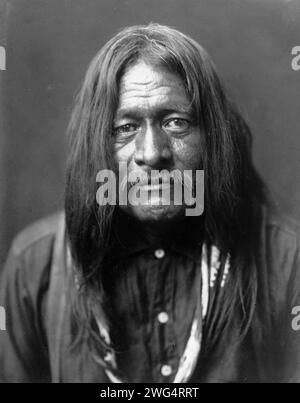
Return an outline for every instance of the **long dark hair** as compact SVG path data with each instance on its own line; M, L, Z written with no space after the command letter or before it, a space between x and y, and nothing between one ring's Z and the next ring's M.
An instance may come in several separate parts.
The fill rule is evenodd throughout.
M69 128L70 150L67 172L65 205L67 229L72 255L81 287L74 297L74 340L79 342L85 334L91 349L99 355L107 347L95 324L98 317L106 318L106 296L102 281L104 272L110 269L105 263L112 241L115 211L113 206L98 206L96 200L97 185L96 180L97 172L102 169L114 169L112 142L113 118L118 104L120 78L128 66L140 59L152 63L163 65L181 77L192 102L198 123L204 130L202 161L205 174L205 186L204 239L209 245L215 244L224 255L231 254L231 275L225 293L217 292L212 304L213 308L204 330L204 351L209 351L239 311L241 334L245 334L249 326L256 302L257 288L257 277L254 252L257 247L260 217L260 207L265 200L264 186L253 166L251 155L251 134L247 125L226 94L209 55L196 41L176 30L156 23L145 26L135 26L124 29L110 40L93 59L88 69L81 89L76 99ZM221 275L217 280L220 287Z

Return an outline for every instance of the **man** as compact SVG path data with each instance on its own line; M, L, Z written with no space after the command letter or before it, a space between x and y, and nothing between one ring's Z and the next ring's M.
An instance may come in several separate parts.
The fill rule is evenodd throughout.
M92 61L76 101L70 125L70 155L67 170L65 213L43 220L21 233L14 242L4 272L1 304L7 311L7 332L1 332L0 375L3 381L92 382L300 382L300 338L293 323L292 311L300 304L298 288L300 263L298 227L291 221L278 215L268 205L265 188L253 166L250 153L251 134L246 124L226 95L209 56L194 40L176 30L156 24L126 28L109 41ZM204 213L188 217L185 203L163 202L163 187L176 188L173 181L152 183L150 174L175 171L179 173L204 171ZM126 180L127 194L134 186L147 193L146 201L135 203L101 203L96 196L100 186L96 179L104 169L117 174L117 184L122 185L124 173L118 167L126 167L128 174L141 180ZM199 182L191 178L190 187L195 194Z

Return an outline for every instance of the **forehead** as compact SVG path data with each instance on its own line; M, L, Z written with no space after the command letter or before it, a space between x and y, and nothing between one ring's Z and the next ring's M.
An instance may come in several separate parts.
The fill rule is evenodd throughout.
M125 109L139 108L148 109L163 107L175 107L185 109L189 109L191 105L184 83L180 76L171 72L166 68L157 66L153 66L141 61L127 68L120 82L119 97L119 104L117 114L121 111Z

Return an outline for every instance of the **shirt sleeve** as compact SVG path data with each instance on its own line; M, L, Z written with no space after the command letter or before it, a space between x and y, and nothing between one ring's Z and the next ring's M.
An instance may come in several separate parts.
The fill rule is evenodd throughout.
M287 321L283 321L278 325L282 327L282 323L287 322L286 331L282 334L281 345L284 353L283 356L284 360L283 365L285 372L283 379L283 382L300 383L300 244L298 241L294 256L291 274L287 290L287 300L288 302L285 310L285 314L288 319Z
M28 248L21 253L16 253L15 248L12 247L3 270L0 285L0 305L5 313L5 330L0 330L0 382L48 382L50 378L49 364L47 358L47 348L43 341L42 327L40 321L40 314L37 308L37 304L42 302L42 285L41 280L45 271L45 267L46 251L44 245L42 249L40 243L39 248Z
M300 243L298 233L274 227L272 231L271 241L269 247L272 252L272 276L268 286L271 295L270 316L273 324L271 334L268 334L268 340L263 340L265 347L272 346L272 357L275 382L284 383L300 383Z

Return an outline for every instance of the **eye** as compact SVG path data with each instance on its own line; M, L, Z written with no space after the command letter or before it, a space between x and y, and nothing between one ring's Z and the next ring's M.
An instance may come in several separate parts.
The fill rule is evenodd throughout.
M119 136L124 136L128 135L135 134L138 129L138 125L132 123L128 123L115 128L114 129L114 135Z
M188 120L181 118L171 118L173 119L169 119L164 125L164 129L165 128L170 131L172 131L176 133L179 133L184 132L188 130L190 126L190 122Z

